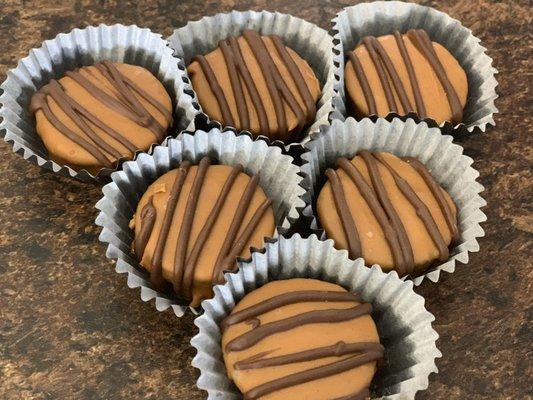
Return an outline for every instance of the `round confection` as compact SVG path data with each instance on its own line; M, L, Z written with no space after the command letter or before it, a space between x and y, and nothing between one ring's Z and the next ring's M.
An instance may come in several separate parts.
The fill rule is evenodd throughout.
M383 117L392 112L402 115L414 112L421 118L430 118L439 123L447 121L457 124L463 121L463 110L467 100L468 84L465 72L456 59L441 44L431 41L425 30L411 30L404 34L396 33L379 37L365 37L353 52L349 52L345 70L345 84L351 104L359 116L377 115Z
M119 159L131 159L137 150L146 150L153 144L163 140L172 121L172 102L162 83L147 70L139 66L105 61L94 65L67 72L61 79L51 81L34 94L31 101L30 110L36 117L36 132L41 138L49 154L50 158L60 164L65 164L77 169L85 169L92 173L96 173L103 168L113 168Z
M210 159L205 157L196 166L183 161L180 167L163 175L151 184L140 200L132 222L135 233L133 249L142 266L150 272L150 279L157 289L166 290L172 287L179 297L188 300L194 308L203 300L212 297L212 284L221 282L223 272L235 268L236 257L249 257L249 247L262 247L264 237L270 237L274 234L275 222L271 202L258 184L259 176L255 175L251 177L242 172L242 166L211 165Z
M367 265L379 264L384 270L396 270L401 276L419 274L437 260L443 262L449 258L449 246L458 235L456 206L448 194L441 188L421 162L413 158L399 158L389 153L372 153L364 150L351 160L341 158L337 160L338 170L330 169L326 171L327 181L320 192L317 202L317 210L320 223L329 238L334 239L336 248L347 249L352 260L363 256Z
M370 398L369 387L376 371L376 362L383 357L384 348L379 342L378 332L371 316L372 306L368 303L363 303L357 294L348 292L338 285L312 279L291 279L271 282L245 296L222 323L222 349L228 375L243 394L245 400L276 400L299 399L313 400L334 399L357 399L362 400Z
M296 141L300 133L313 122L316 114L316 105L321 93L320 84L310 66L295 52L284 45L279 36L261 36L253 30L245 30L242 37L233 37L219 42L219 47L205 56L201 55L195 57L187 69L194 89L204 112L212 119L240 130L247 130L256 135L262 135L285 141Z

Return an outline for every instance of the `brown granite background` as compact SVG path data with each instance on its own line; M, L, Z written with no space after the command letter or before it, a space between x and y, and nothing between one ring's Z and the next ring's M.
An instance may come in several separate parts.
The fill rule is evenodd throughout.
M0 151L0 399L204 399L206 395L195 388L196 373L189 365L194 353L188 343L195 331L191 316L177 320L171 312L157 313L153 305L140 301L138 292L127 288L124 278L115 273L97 239L99 231L92 223L97 213L93 206L100 197L100 188L58 177L27 162L15 154L2 141ZM438 363L440 373L431 377L429 390L418 395L416 399L533 399L532 331L533 233L532 197L533 133L531 126L532 50L530 1L450 1L422 1L448 13L472 29L488 49L499 72L497 127L484 134L458 140L473 159L486 189L488 223L483 224L487 235L481 241L482 251L473 255L468 266L460 266L454 274L445 274L437 285L427 281L416 290L427 298L427 308L436 316L435 328L441 336L438 345L444 356ZM297 15L327 28L335 12L355 1L283 0L255 1L108 1L104 0L62 1L0 0L0 79L33 47L61 32L89 24L118 22L146 26L165 35L188 20L222 11L254 9L276 10Z

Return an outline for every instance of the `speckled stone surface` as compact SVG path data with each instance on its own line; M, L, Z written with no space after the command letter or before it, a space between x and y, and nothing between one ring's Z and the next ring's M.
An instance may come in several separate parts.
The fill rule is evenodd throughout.
M195 332L192 315L179 319L170 312L158 314L152 304L142 303L138 291L128 290L124 278L116 274L97 239L99 231L92 223L97 213L93 206L100 196L99 187L58 177L31 164L11 152L6 143L0 143L0 399L204 399L206 395L195 388L196 372L189 366L194 353L188 342ZM487 202L486 237L481 240L481 251L473 255L468 266L460 266L454 274L445 274L437 285L427 281L416 291L427 298L427 307L436 317L435 327L441 336L438 345L444 356L438 363L440 373L431 377L429 390L418 395L416 399L532 399L532 342L533 227L532 198L533 132L531 128L531 93L532 43L529 37L531 20L530 1L423 1L460 20L481 38L500 73L497 126L486 134L458 139L480 172ZM336 12L354 1L284 0L254 1L155 1L135 2L96 0L70 1L30 1L4 0L0 3L0 79L33 47L61 32L89 24L118 22L146 26L165 35L188 20L223 11L267 8L300 16L326 28Z

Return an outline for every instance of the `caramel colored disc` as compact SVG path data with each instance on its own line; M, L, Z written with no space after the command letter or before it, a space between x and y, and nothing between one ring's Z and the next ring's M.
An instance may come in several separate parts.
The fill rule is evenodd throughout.
M152 283L162 291L169 283L179 296L190 301L195 308L202 300L212 297L212 284L221 281L223 271L234 268L237 256L246 257L250 256L249 247L262 247L264 237L273 236L275 224L271 202L258 184L258 175L251 177L242 172L242 166L210 165L210 160L204 157L198 166L183 162L180 167L165 174L151 184L140 200L132 224L135 231L134 251L143 267L149 270Z
M377 115L383 117L392 112L402 115L414 112L421 118L431 118L439 123L450 121L456 124L463 121L463 109L466 103L468 91L468 84L465 72L457 61L445 47L431 40L424 30L412 30L403 35L397 32L393 34L379 37L365 37L362 42L354 51L349 53L345 68L345 83L348 96L357 113L361 116Z
M245 30L242 37L232 37L219 43L219 47L205 56L197 56L187 69L200 104L204 112L212 119L241 130L248 130L254 134L287 141L296 140L305 127L312 123L316 114L316 105L321 93L320 85L311 67L296 52L284 46L279 36L261 36L255 31Z
M350 161L344 157L337 160L338 170L329 169L326 173L328 180L320 192L317 202L318 217L327 237L333 239L337 248L348 250L351 258L364 257L366 265L378 264L385 270L396 269L400 275L416 275L422 272L432 263L437 260L443 262L449 258L448 246L458 234L456 207L448 194L435 181L422 163L412 158L401 159L390 153L373 153L363 151Z
M228 375L243 394L245 400L279 400L296 399L317 400L349 399L364 400L370 398L369 387L376 371L376 361L382 358L384 349L380 344L377 329L371 316L372 306L368 303L363 303L357 294L348 292L338 285L311 279L292 279L271 282L245 296L222 323L222 349Z
M119 158L131 159L137 150L147 150L151 144L162 141L172 121L172 102L162 83L146 69L134 65L105 62L67 72L65 76L58 80L53 80L38 91L32 98L30 108L36 119L36 129L52 159L60 164L66 164L76 169L85 169L95 174L103 167L113 168Z

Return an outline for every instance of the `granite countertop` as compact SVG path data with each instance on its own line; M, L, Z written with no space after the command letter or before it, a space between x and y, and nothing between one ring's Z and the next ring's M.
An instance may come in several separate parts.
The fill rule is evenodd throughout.
M190 365L194 352L188 343L195 332L192 315L179 319L171 312L157 313L153 304L140 302L139 291L128 289L124 277L116 274L97 238L100 230L92 223L97 213L94 205L100 197L100 187L59 177L31 164L14 154L3 141L0 145L0 311L0 398L7 399L204 399L206 395L195 388L196 372ZM459 266L454 274L444 274L437 285L426 280L416 291L426 298L427 307L436 317L435 328L440 335L438 346L444 357L437 362L440 372L431 376L429 390L419 394L416 399L532 399L532 311L533 256L532 177L533 154L531 120L530 76L532 53L530 34L531 14L529 1L451 1L423 1L460 20L482 40L499 71L497 127L484 134L458 139L481 173L480 182L487 188L483 195L488 202L480 252L472 255L468 266ZM265 8L294 14L327 28L336 12L355 1L283 0L255 1L176 1L164 0L140 2L107 0L45 1L3 0L0 4L0 79L32 48L61 32L89 24L108 23L139 24L166 35L189 20L224 11Z

